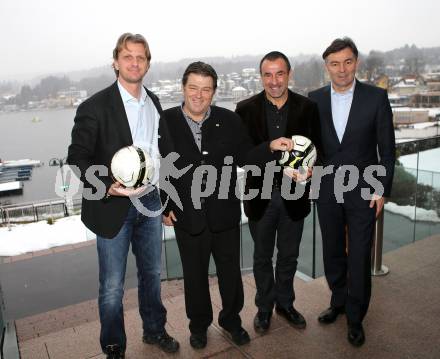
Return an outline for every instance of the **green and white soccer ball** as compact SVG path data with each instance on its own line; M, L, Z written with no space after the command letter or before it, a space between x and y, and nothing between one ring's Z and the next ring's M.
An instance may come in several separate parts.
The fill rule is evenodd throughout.
M287 167L296 170L300 169L301 167L306 170L314 165L316 161L317 156L317 152L315 147L311 140L304 136L298 135L294 135L292 139L294 143L292 151L283 151L281 159L279 160L279 164L284 167Z

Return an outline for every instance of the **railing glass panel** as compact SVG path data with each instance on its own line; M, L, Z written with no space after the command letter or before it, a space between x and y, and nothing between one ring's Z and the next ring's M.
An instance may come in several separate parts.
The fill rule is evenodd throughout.
M0 352L2 352L1 344L3 343L3 337L5 325L3 317L4 317L4 311L3 294L1 284L0 282Z
M247 218L243 214L241 224L241 266L243 270L252 270L253 264L253 259L254 245L249 228L248 221L247 223Z
M395 170L392 195L386 209L384 244L385 251L400 247L411 242L428 237L432 235L440 234L440 212L439 208L440 198L440 136L397 144L398 161Z
M439 209L440 193L440 147L428 150L420 151L418 155L417 198L417 204L415 216L416 220L414 235L415 240L423 239L432 235L440 233L440 213Z
M314 210L312 205L312 210L310 214L305 218L304 222L304 226L299 255L298 260L298 265L297 270L312 278L316 274L314 270L314 265L316 269L316 258L323 258L319 254L315 254L317 241L313 228L315 224L314 222L313 213ZM321 240L319 237L319 241L321 244ZM316 218L317 220L317 213Z
M416 180L417 170L411 169L398 165L395 168L392 193L385 206L384 229L384 240L383 245L384 251L392 250L413 242L414 228L414 209L416 197Z
M96 297L98 281L97 261L95 246L78 248L71 252L57 252L49 257L40 256L21 262L1 262L0 279L5 290L4 297L0 285L0 337L7 321L72 304ZM383 246L385 252L404 246L427 237L440 234L440 137L402 143L397 146L397 151L400 156L395 171L392 195L385 207ZM311 277L323 276L322 239L316 209L312 207L312 212L306 216L297 270ZM17 230L12 226L13 222L20 223L80 213L80 201L75 200L71 205L62 203L58 200L42 205L23 204L14 208L4 206L0 212L0 222L5 226L10 224L13 231ZM175 279L183 277L181 262L173 228L167 227L164 231L162 262L162 279ZM32 270L25 273L26 282L35 269L44 273L44 293L52 293L49 305L45 298L41 299L38 290L29 295L23 295L23 286L16 285L18 271L14 271L14 281L13 285L5 279L7 271L17 267L24 268L29 265ZM240 228L241 242L241 266L244 272L252 270L254 247L246 217L243 216ZM137 287L137 273L134 257L130 255L128 259L126 278L126 288ZM73 296L66 292L66 279L70 288L81 288L81 295ZM215 275L215 266L211 258L209 272ZM76 273L67 278L65 268L71 268L70 273ZM44 260L50 261L50 268L56 268L48 271ZM21 314L13 315L14 311ZM274 259L277 253L275 248ZM38 280L32 282L39 284Z
M183 278L183 272L180 257L178 246L175 237L174 230L172 227L168 227L164 226L164 251L166 258L165 257L166 269L166 275L168 279Z

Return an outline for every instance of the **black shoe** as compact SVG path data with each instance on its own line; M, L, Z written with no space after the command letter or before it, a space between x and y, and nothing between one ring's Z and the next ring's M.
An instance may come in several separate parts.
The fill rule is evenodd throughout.
M240 328L233 330L229 331L228 329L227 331L230 335L232 340L236 345L240 346L246 344L250 342L250 338L248 333L247 332L244 328L240 327Z
M154 344L159 346L164 352L171 353L177 352L179 348L179 343L165 331L161 334L155 335L144 334L143 337L143 342L149 344Z
M270 326L271 316L272 316L272 312L268 312L258 311L254 319L254 328L257 333L263 334L267 332Z
M337 319L338 315L345 313L345 308L343 307L330 307L324 311L319 315L318 320L320 323L325 324L329 324L333 323Z
M349 343L356 347L359 347L363 345L365 341L365 336L362 324L358 324L354 325L355 324L349 324L348 327L348 335L347 335Z
M124 352L120 347L119 345L115 344L113 345L108 345L106 346L104 351L106 354L107 355L107 359L121 359L125 358L125 356Z
M205 332L201 333L191 333L190 338L190 345L195 349L201 349L206 347L207 343L207 333Z
M278 314L284 317L289 323L291 325L296 328L301 329L305 328L306 326L306 322L304 317L292 306L292 307L286 309L281 307L276 307L275 309L277 313Z

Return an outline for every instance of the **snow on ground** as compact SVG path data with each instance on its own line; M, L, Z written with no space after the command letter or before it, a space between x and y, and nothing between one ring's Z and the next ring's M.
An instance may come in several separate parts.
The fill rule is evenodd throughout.
M420 123L416 123L413 125L414 129L422 129L434 126L438 125L437 124L437 122L422 122Z
M48 225L46 220L34 223L11 226L11 231L6 227L0 227L0 256L12 256L68 244L72 244L86 241L95 238L95 235L86 228L82 223L79 216L72 216L56 220L53 225ZM399 206L394 203L390 202L385 205L386 210L393 213L401 215L414 221L414 206ZM440 223L440 219L435 210L428 210L421 208L417 208L416 217L418 221L425 221L429 222ZM174 238L174 230L170 227L165 227L165 239L170 240ZM242 210L242 224L247 223L247 219Z
M53 225L48 225L46 220L28 224L11 225L11 231L6 227L0 227L0 256L12 256L34 251L42 250L57 246L82 242L86 241L90 239L90 232L86 231L86 227L82 223L79 216L72 216L56 220Z
M386 210L392 213L401 215L412 220L416 219L418 221L424 221L429 222L440 223L440 218L435 210L429 210L422 208L417 207L416 214L413 206L408 205L406 206L400 206L393 202L389 202L384 205Z

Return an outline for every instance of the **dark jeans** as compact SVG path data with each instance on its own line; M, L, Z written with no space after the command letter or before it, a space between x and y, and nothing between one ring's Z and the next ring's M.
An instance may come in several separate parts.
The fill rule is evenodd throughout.
M332 294L330 305L334 307L340 307L345 306L347 320L353 324L361 323L368 310L371 294L371 250L374 231L375 215L375 208L369 208L366 204L364 208L353 207L348 204L330 203L318 203L317 207L322 236L324 268L327 281ZM346 225L348 229L348 254L346 240Z
M257 221L253 221L249 220L249 227L254 243L254 257L253 270L257 291L255 299L255 303L259 310L265 312L272 312L275 303L279 307L288 308L293 304L295 297L293 285L294 276L296 271L300 245L303 229L304 219L293 221L288 214L279 191L274 190L270 201L262 218ZM278 250L274 277L272 259L276 240L277 251Z
M100 342L103 349L108 345L117 344L124 350L126 346L126 336L124 326L123 304L124 284L128 251L131 242L132 249L137 265L139 310L143 323L144 333L154 334L163 332L166 319L166 310L162 304L160 291L161 287L160 275L161 271L161 257L162 235L161 216L149 217L143 215L131 204L125 222L119 232L112 240L97 236L97 246L99 262L99 311L101 326ZM156 211L160 209L160 200L157 190L143 196L140 201L147 209Z
M210 232L207 228L200 234L192 235L178 228L175 228L176 238L178 244L182 262L184 278L185 301L187 317L190 319L189 328L192 333L204 333L213 321L213 314L209 288L208 274L210 257L212 253L215 262L220 294L222 301L222 308L218 319L219 325L229 331L240 328L241 324L239 313L243 307L244 299L243 287L240 268L240 240L239 225L232 229L217 233Z

